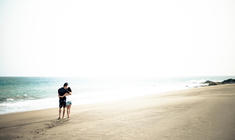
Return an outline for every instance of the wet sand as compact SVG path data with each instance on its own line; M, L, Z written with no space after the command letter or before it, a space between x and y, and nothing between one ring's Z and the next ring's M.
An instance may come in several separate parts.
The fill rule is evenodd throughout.
M167 93L163 95L155 95L140 97L107 103L103 103L88 105L72 106L70 119L56 120L58 116L58 108L9 114L5 115L0 115L0 138L5 140L10 139L36 139L77 140L235 140L235 84L230 85L222 85L184 90Z

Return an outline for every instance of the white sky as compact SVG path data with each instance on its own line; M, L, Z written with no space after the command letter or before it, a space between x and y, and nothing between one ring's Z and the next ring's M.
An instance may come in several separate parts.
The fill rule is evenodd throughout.
M120 0L116 1L108 0L84 0L80 1L76 0L8 0L0 0L0 75L4 76L8 75L15 76L185 76L208 75L235 75L234 55L235 49L235 1L231 0L132 0Z

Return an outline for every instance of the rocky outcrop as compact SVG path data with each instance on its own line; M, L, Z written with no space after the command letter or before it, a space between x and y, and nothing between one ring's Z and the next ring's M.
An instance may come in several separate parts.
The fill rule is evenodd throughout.
M231 84L235 83L235 79L229 79L222 81L222 84Z
M208 80L205 82L204 83L204 84L208 84L210 86L218 85L222 83L220 82L216 82Z
M208 86L211 86L223 84L235 84L235 79L228 79L226 80L225 80L221 82L216 82L208 80L204 82L204 84L208 84Z

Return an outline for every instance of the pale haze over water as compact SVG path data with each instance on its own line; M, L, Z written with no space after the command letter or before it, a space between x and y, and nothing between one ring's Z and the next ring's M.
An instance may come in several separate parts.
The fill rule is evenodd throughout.
M85 76L89 77L100 76L100 77L119 76L139 77L168 76L235 75L235 67L234 63L235 57L235 43L234 39L235 35L235 2L231 0L199 0L195 1L191 0L187 1L183 0L155 1L156 0L140 1L129 0L121 1L95 1L90 0L86 1L81 1L69 0L65 1L57 0L42 0L38 1L34 0L0 0L0 45L1 49L0 54L0 76Z

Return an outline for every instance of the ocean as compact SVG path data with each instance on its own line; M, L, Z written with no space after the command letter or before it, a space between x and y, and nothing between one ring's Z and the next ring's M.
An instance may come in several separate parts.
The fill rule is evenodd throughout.
M63 86L64 82L68 82L73 91L73 95L71 96L73 105L86 104L91 104L101 102L109 102L111 101L125 99L133 97L154 94L158 94L170 91L185 89L190 88L194 88L202 86L204 81L208 80L217 81L221 81L230 78L235 78L235 76L202 76L200 77L187 77L181 78L177 77L171 78L83 78L79 77L73 78L66 77L62 78L54 77L0 77L0 114L4 114L16 112L20 112L34 110L58 107L58 89Z

